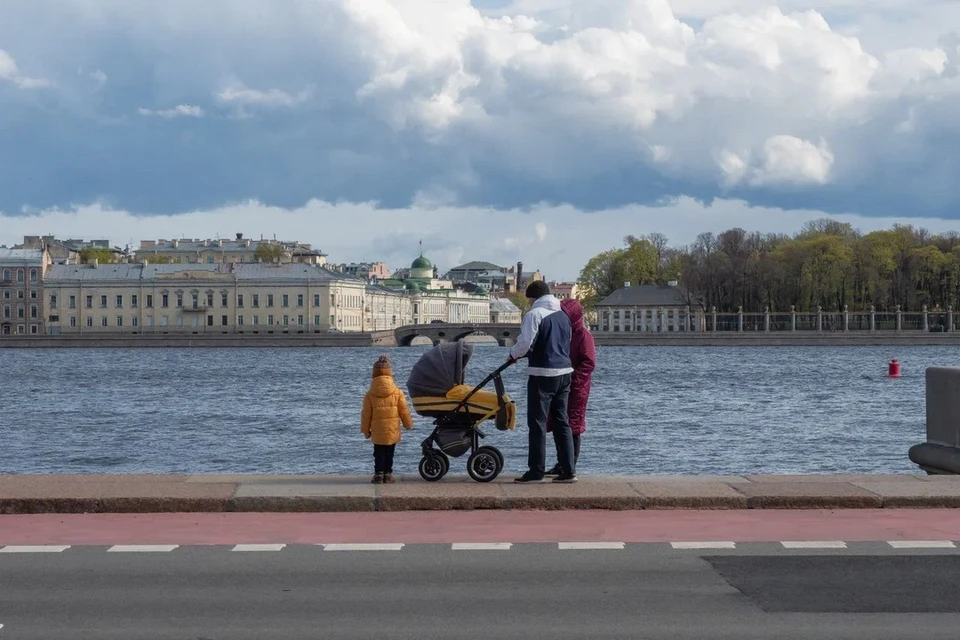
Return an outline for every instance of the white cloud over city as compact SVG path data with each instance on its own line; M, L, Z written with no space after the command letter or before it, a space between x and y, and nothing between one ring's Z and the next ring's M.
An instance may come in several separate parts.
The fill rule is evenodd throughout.
M30 0L13 0L0 6L0 166L0 244L27 232L109 237L117 244L152 236L204 236L204 229L280 234L313 243L343 260L385 258L398 263L422 234L442 257L526 262L569 278L592 253L618 243L623 235L662 231L679 243L700 232L738 225L757 230L792 232L811 216L838 215L865 229L902 222L949 230L960 213L960 111L960 4L930 0L513 0L314 0L102 1L62 0L53 16ZM67 233L54 227L71 219L93 225Z

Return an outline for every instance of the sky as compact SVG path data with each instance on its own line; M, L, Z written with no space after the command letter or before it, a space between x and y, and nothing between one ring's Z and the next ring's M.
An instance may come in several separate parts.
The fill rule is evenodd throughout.
M733 228L793 234L806 221L829 215L867 231L903 222L937 231L960 230L960 3L952 0L467 0L101 0L5 0L0 6L0 246L30 235L107 239L120 246L163 237L274 237L311 243L337 262L384 260L392 267L407 266L420 246L442 269L473 259L538 268L550 279L574 280L587 259L633 235L662 232L676 245L692 242L699 232Z

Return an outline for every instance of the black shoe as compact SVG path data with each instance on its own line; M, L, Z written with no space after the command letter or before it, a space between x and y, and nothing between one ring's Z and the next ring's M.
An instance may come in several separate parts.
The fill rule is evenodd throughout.
M553 483L562 483L569 484L576 483L578 480L577 476L572 474L569 475L565 474L561 474L553 479Z
M553 477L562 475L562 471L560 465L558 464L553 467L553 468L546 472L545 476Z
M528 471L519 477L515 478L514 483L544 483L544 477L532 472Z

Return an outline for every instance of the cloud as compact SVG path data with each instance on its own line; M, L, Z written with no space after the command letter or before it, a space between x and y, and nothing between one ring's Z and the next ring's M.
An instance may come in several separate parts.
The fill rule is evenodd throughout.
M547 234L547 228L546 224L542 222L538 222L535 226L535 230L538 242L544 242L546 238Z
M797 233L804 223L825 216L819 211L754 207L740 200L726 199L703 203L684 197L656 206L628 206L590 213L568 206L538 205L530 208L502 211L481 207L379 208L373 203L311 201L300 207L287 210L253 201L174 215L140 216L99 204L38 212L32 215L0 215L0 245L19 243L24 235L54 233L59 237L109 239L112 245L138 247L140 240L177 237L232 237L239 231L249 238L270 237L307 242L328 254L331 262L385 260L392 269L408 265L419 254L419 242L423 240L424 254L438 265L441 272L465 261L484 260L507 266L522 262L532 270L540 269L549 280L574 281L587 260L599 252L621 245L625 234L641 235L655 231L664 232L673 247L693 243L700 232L718 233L734 227L765 233ZM869 217L851 214L832 217L864 232L888 228L903 219L892 217ZM913 224L937 233L957 230L955 221L918 218ZM550 239L539 243L531 234L531 222L536 219L550 221ZM356 231L361 220L363 233Z
M11 83L24 89L29 89L49 86L49 82L43 79L29 77L22 75L14 58L6 51L0 49L0 81L6 81Z
M198 106L181 104L173 108L160 110L154 110L143 108L138 109L139 114L145 116L155 116L167 119L171 119L181 117L186 117L201 118L205 115L203 109Z
M0 162L11 169L0 176L0 211L34 210L99 201L143 215L208 209L251 199L295 211L309 201L376 202L388 209L454 206L524 210L539 203L567 204L584 211L602 211L686 196L706 201L725 196L763 207L886 216L956 217L960 208L960 192L953 178L960 170L960 33L945 32L944 25L960 25L960 4L915 0L634 0L518 0L509 6L488 2L482 12L465 0L285 0L207 0L201 8L188 0L130 4L123 0L62 0L54 16L30 0L13 0L0 7L0 39L24 69L58 81L41 106L0 84ZM202 105L206 111L235 117L206 117L177 136L132 112L164 117L194 115L141 105ZM8 54L0 60L0 78L22 87L26 79ZM110 81L92 93L89 76L77 78L76 67L101 70ZM529 230L509 235L526 243Z

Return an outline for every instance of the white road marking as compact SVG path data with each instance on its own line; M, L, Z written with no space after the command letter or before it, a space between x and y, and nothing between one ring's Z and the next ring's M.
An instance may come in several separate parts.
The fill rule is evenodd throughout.
M170 552L179 547L179 545L115 545L106 550L109 552Z
M560 542L557 547L561 550L623 550L626 544L622 542Z
M888 541L888 544L895 549L915 549L938 548L955 548L954 542L950 541L907 541L902 540L898 541Z
M782 541L780 544L786 549L846 549L847 546L846 542L840 541Z
M405 546L401 543L388 543L386 544L326 544L322 545L326 551L399 551Z
M694 542L670 542L671 546L675 549L735 549L736 545L735 542L729 541L717 541L707 542L698 541Z
M58 553L70 548L69 544L65 546L51 545L37 545L33 546L25 545L21 546L11 545L0 548L0 553Z
M452 543L452 550L510 550L512 546L512 543Z
M285 548L286 544L237 544L231 551L246 552L269 551L280 551Z

